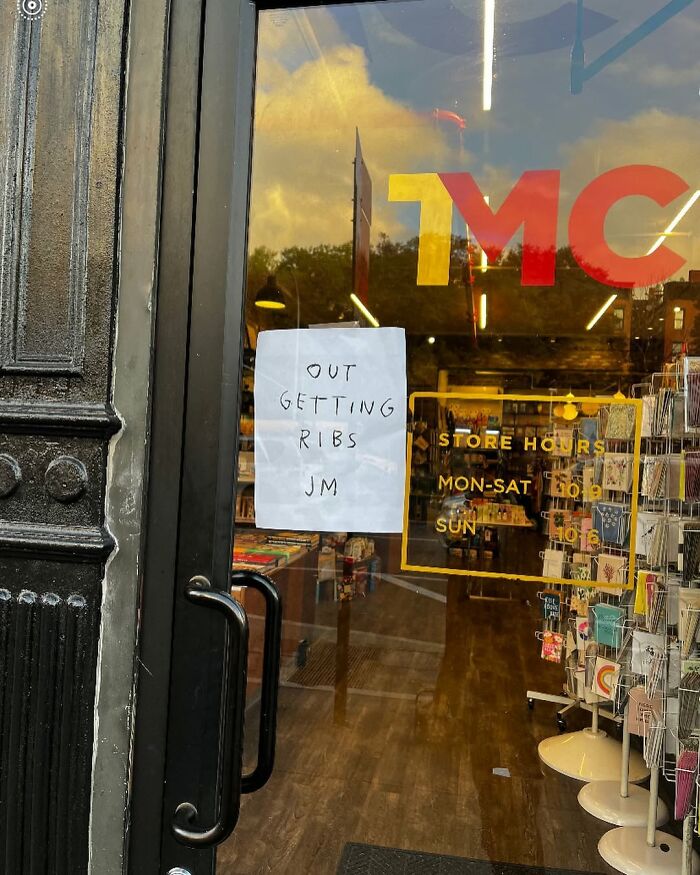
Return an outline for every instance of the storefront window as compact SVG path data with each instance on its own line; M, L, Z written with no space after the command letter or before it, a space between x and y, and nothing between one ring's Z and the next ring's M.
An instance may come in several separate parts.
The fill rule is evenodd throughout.
M239 830L219 854L219 871L348 872L369 854L397 867L437 865L430 855L530 866L532 872L680 871L684 819L691 836L696 824L698 646L700 513L696 456L700 456L700 334L683 319L700 295L688 272L700 268L698 65L700 18L696 4L643 1L412 0L280 10L260 14L246 317L246 346L234 566L265 571L277 581L286 603L277 770L266 791L246 800ZM261 647L261 608L246 593L254 650ZM342 460L330 471L306 463L329 444ZM297 498L290 484L294 466L304 469L306 499ZM615 834L607 803L637 832ZM271 407L259 408L261 382L278 387ZM628 868L647 855L679 868ZM308 378L345 387L310 395ZM666 336L668 306L684 346ZM253 659L249 695L254 708L259 675ZM644 830L657 799L659 832ZM395 465L395 417L400 417L400 466ZM398 405L403 361L407 408ZM317 428L301 424L313 405Z

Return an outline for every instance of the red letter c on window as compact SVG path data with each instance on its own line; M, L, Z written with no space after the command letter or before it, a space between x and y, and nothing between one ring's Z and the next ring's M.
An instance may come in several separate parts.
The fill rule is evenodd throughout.
M650 165L628 165L603 173L583 189L573 206L569 220L569 239L573 255L580 266L593 278L606 285L625 288L654 285L670 277L684 265L686 260L663 244L651 254L633 258L622 256L612 251L605 240L605 219L611 207L621 199L631 196L643 196L651 199L663 208L688 190L688 184L676 174L661 167Z

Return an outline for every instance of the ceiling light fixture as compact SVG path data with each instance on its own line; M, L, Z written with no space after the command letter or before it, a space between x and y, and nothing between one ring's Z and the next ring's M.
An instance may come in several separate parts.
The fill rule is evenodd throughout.
M268 275L266 283L257 293L255 299L255 306L262 309L281 310L286 309L286 304L281 289L277 286L275 275Z

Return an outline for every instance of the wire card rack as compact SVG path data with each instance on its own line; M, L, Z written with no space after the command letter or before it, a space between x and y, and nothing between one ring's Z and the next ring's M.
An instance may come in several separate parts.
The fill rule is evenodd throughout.
M544 740L539 747L540 758L554 769L586 783L578 795L582 808L616 827L602 837L598 850L609 865L622 872L689 874L700 872L700 860L693 850L693 834L698 831L700 793L700 358L686 357L632 388L632 397L642 399L641 453L636 526L631 528L632 488L625 459L633 452L633 434L624 432L624 419L612 405L599 411L596 425L606 452L597 458L555 459L549 481L581 484L580 499L562 495L557 486L546 514L549 539L542 561L560 569L572 583L551 588L560 594L561 609L557 617L549 612L550 591L539 593L543 606L542 627L537 633L544 658L549 658L544 636L557 634L562 639L561 656L565 671L562 697L528 690L528 704L538 700L562 704L556 717L561 731L566 729L565 715L574 707L593 712L591 728ZM634 590L613 588L629 567L631 551L635 559ZM621 726L622 741L606 737L598 722L602 716ZM659 829L672 819L683 823L683 839ZM666 783L670 807L660 797L662 781ZM590 569L590 581L580 579L581 566ZM582 761L573 763L568 753L573 751ZM649 788L638 786L649 779ZM553 558L553 550L565 555Z

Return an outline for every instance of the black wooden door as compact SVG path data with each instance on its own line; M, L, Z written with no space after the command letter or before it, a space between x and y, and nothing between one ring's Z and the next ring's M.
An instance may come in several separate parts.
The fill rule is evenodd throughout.
M2 3L0 31L0 431L0 870L7 873L85 873L87 869L96 666L105 562L114 545L105 523L108 440L119 430L119 419L109 401L116 282L115 265L120 128L121 75L125 3Z

